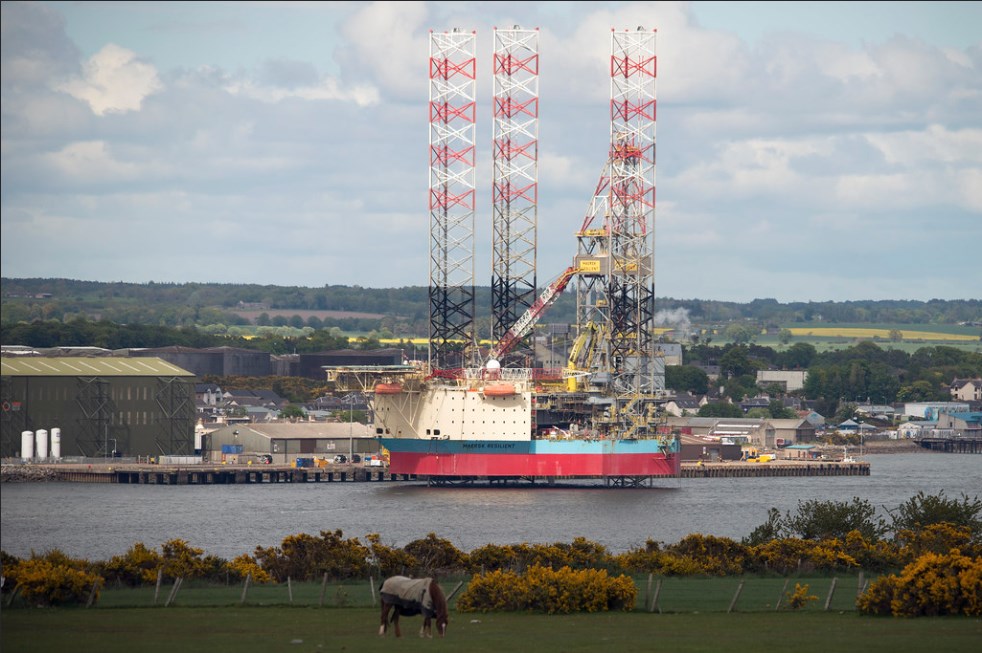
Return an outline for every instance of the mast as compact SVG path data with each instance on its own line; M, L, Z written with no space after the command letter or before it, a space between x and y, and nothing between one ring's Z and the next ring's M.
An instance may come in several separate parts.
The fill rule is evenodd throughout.
M429 338L429 362L432 369L463 367L469 354L476 354L474 327L474 233L475 205L476 33L455 29L449 32L430 32L429 80L429 199L430 221L429 299L430 311Z
M517 25L510 29L495 29L493 51L493 178L492 340L499 342L536 301L536 282L538 159L539 72L538 29L522 29ZM502 362L506 366L524 366L528 353L527 340L523 339Z
M626 430L646 428L644 398L664 389L664 359L656 354L652 333L654 309L654 267L653 244L655 208L655 159L656 75L655 32L639 28L635 31L612 32L610 68L611 84L609 154L578 236L577 317L578 337L590 340L589 358L584 362L591 372L594 385L606 387L616 400L611 418L621 421Z

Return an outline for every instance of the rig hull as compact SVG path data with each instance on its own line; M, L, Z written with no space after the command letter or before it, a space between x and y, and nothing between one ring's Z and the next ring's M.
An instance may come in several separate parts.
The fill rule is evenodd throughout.
M677 449L669 442L655 438L627 440L606 439L598 440L573 439L569 440L538 439L525 441L503 440L432 440L382 437L381 442L389 454L389 468L392 473L439 477L517 478L679 477L680 460Z

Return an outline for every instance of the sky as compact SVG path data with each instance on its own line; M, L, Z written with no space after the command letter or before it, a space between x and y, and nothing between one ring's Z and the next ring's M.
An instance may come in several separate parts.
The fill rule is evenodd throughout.
M791 301L982 299L982 2L278 2L2 2L0 272L4 278L66 278L95 281L228 283L315 287L334 285L392 288L429 284L428 81L429 32L460 28L476 31L478 67L475 285L491 284L492 29L517 25L540 30L537 282L543 286L562 272L576 255L576 237L606 159L609 141L610 30L657 29L657 145L654 256L656 297L744 302L766 298Z

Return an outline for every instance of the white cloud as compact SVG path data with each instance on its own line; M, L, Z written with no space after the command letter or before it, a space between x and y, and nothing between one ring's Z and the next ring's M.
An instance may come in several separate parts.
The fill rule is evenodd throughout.
M342 62L358 69L362 66L366 66L370 74L380 85L396 95L416 95L424 87L427 76L424 54L427 50L428 36L424 21L427 15L427 3L416 1L378 2L366 3L364 8L350 17L343 26L342 32L347 40L347 48L339 54Z
M127 182L139 176L141 170L146 171L147 167L119 161L113 157L106 142L102 141L89 141L73 143L54 153L42 157L59 178L75 183L86 183Z
M325 78L315 85L310 85L291 88L285 88L270 86L262 86L250 80L233 81L224 87L230 93L266 102L274 103L290 98L296 98L304 100L333 100L350 101L362 107L379 103L379 94L376 88L369 85L356 86L348 89L342 89L337 79Z
M56 88L88 103L94 114L101 116L108 113L134 111L139 111L145 98L163 89L156 70L152 65L139 61L134 52L109 43L83 64L82 76L57 84Z

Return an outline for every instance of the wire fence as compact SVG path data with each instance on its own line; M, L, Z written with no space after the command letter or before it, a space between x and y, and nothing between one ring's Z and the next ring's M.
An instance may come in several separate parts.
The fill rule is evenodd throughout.
M757 612L784 610L855 612L857 598L869 584L862 571L856 575L821 577L664 577L648 576L634 577L637 593L634 610L654 613ZM114 587L98 587L90 595L87 607L96 608L169 607L277 606L290 605L301 607L340 608L355 607L364 608L377 606L379 578L333 582L325 576L320 582L288 582L273 584L254 584L249 577L242 583L227 584L181 579L138 588ZM456 608L456 598L466 589L469 577L441 579L452 610ZM26 606L15 590L6 598L5 607ZM805 588L802 604L794 607L790 604L797 587Z

